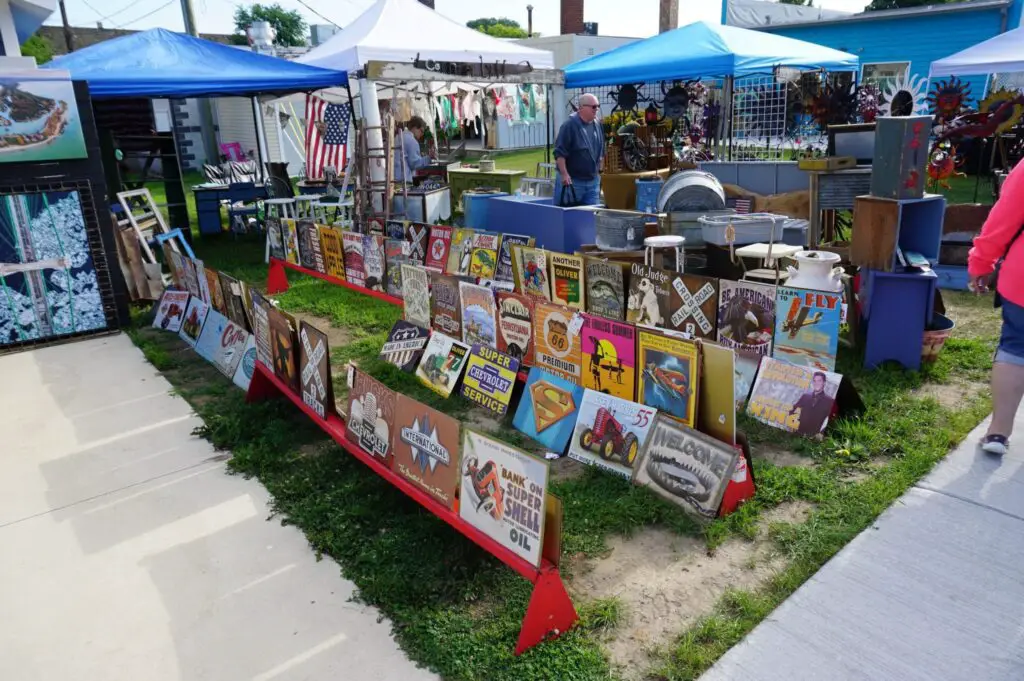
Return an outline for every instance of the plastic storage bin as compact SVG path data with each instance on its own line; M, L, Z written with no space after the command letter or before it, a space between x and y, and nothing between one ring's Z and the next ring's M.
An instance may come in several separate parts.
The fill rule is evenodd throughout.
M726 217L736 215L735 210L731 209L717 210L694 212L678 211L661 214L659 218L659 230L660 234L682 236L686 239L685 243L687 248L700 248L704 246L703 230L699 218L704 217Z
M730 245L726 238L726 229L731 223L734 228L735 232L734 245L744 245L756 243L781 242L784 234L784 225L788 218L784 216L765 213L753 213L730 216L707 216L699 218L702 231L703 240L707 243L723 246Z

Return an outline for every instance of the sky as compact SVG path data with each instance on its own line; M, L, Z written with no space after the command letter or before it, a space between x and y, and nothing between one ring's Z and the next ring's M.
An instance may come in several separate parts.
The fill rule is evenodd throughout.
M98 20L107 28L146 29L160 27L179 31L183 30L180 0L64 0L71 25L95 27ZM460 23L482 17L509 17L526 26L526 5L533 4L534 31L546 35L557 35L559 31L559 0L435 0L436 11ZM658 32L658 0L586 0L584 16L585 21L598 23L600 35L646 37ZM279 3L286 9L298 10L309 23L334 23L344 26L373 4L373 0L263 0L265 4ZM233 33L233 12L239 2L231 0L192 0L200 33ZM721 21L721 0L679 0L679 24L684 25L697 20ZM849 11L861 11L870 0L815 0L814 6ZM56 11L45 23L60 26L60 15Z

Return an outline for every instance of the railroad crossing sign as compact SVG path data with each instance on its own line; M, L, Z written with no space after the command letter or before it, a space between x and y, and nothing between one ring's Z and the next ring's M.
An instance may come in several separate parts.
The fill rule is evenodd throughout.
M681 327L684 321L691 317L700 327L703 334L709 334L713 328L711 323L701 309L702 304L714 296L715 290L711 283L705 283L695 294L691 294L680 277L676 277L672 284L682 301L682 305L670 318L675 329Z
M301 377L304 386L308 386L312 380L316 383L315 388L320 397L321 401L326 399L326 388L319 372L319 364L326 353L325 345L322 339L319 338L315 348L312 347L309 337L305 329L303 328L300 335L306 354L309 359L307 366L303 369Z

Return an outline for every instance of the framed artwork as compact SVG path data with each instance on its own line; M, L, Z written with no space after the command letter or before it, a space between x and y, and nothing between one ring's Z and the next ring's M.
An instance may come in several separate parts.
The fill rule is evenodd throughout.
M101 291L89 244L79 191L50 191L34 193L0 195L0 345L107 328L108 324L101 299Z
M36 70L4 73L0 81L2 92L0 108L0 163L27 163L53 160L82 159L88 156L84 135L70 75L66 70Z

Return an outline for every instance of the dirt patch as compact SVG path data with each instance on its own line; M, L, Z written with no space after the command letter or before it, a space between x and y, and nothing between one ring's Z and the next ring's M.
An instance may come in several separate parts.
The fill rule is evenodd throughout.
M972 401L983 391L988 387L986 383L975 381L954 380L954 382L946 384L928 383L911 391L911 395L920 399L934 398L942 408L953 410L959 410L964 404Z
M729 540L710 556L703 540L677 535L662 529L647 528L629 537L614 537L609 540L611 550L607 557L582 565L572 583L573 589L589 598L617 598L623 607L623 618L605 645L611 659L627 680L637 678L643 669L648 668L653 649L685 629L702 616L710 613L727 589L749 589L757 586L785 565L780 557L773 555L770 542Z
M998 338L1001 327L1001 317L999 311L993 308L991 296L976 296L968 292L952 291L943 291L942 293L946 308L946 316L957 324L952 336L962 338Z
M765 460L779 467L814 467L816 464L814 460L809 457L798 454L789 450L776 447L766 444L760 444L751 447L752 458Z
M793 500L795 501L784 502L771 509L764 511L761 515L760 531L765 533L772 524L784 523L789 524L800 524L807 520L810 514L816 507L813 503L802 500Z
M329 347L333 348L346 346L353 340L354 336L348 329L337 327L332 325L330 319L302 312L290 312L297 322L305 322L315 327L327 335Z

